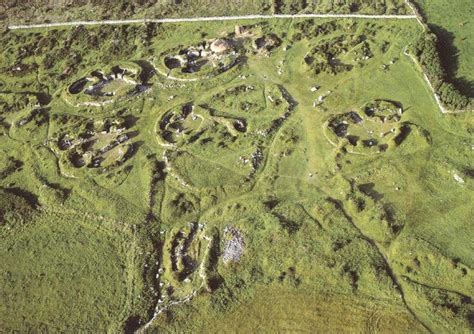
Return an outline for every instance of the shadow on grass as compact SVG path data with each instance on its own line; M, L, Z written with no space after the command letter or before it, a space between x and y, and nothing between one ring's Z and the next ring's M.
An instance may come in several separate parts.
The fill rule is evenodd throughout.
M458 90L464 95L471 98L474 98L474 81L470 80L467 78L457 76L459 68L459 60L460 50L456 47L454 43L456 36L451 32L438 25L429 24L429 28L435 33L438 38L438 50L443 67L446 72L448 81L455 85Z

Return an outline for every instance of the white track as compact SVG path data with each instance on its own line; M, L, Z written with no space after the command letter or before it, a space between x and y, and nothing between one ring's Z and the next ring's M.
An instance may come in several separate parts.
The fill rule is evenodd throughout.
M197 22L230 21L244 20L273 19L323 18L336 18L359 19L387 19L404 20L417 19L417 15L375 15L353 14L279 14L277 15L254 15L232 16L199 17L189 18L172 18L150 19L136 19L114 20L88 21L57 22L53 23L17 25L8 25L8 29L13 30L18 30L44 28L73 26L86 25L113 25L134 24L157 23L174 23Z

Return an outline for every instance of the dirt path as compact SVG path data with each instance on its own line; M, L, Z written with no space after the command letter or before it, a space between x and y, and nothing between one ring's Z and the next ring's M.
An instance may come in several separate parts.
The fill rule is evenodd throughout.
M114 20L82 21L60 22L36 24L16 25L8 25L8 29L13 30L19 30L45 28L74 26L85 25L113 25L134 24L157 23L175 23L198 22L229 21L248 20L271 19L287 19L310 18L337 18L360 19L388 19L403 20L418 19L416 15L378 15L356 14L278 14L273 15L253 15L231 16L200 17L188 18L171 18L149 19L136 19Z

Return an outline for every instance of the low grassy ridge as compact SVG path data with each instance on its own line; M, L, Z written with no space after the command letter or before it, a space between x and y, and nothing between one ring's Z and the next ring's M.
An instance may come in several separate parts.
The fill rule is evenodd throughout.
M129 26L13 32L2 35L3 52L0 61L0 148L1 198L0 296L6 301L0 308L0 326L8 331L132 331L142 328L150 332L204 331L208 332L259 331L469 332L472 327L473 264L472 255L473 175L472 156L474 120L471 114L442 115L423 75L403 50L422 33L417 21L327 20L284 20L276 22L255 21L228 23ZM125 87L122 77L109 74L113 66L131 70ZM227 49L215 51L214 39L220 38Z

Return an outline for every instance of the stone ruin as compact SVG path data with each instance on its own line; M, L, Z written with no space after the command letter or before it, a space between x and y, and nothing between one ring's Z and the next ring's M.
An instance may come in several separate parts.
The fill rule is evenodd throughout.
M59 157L62 165L66 164L78 169L86 168L89 169L99 169L104 171L121 165L134 155L136 148L132 139L138 135L138 131L132 131L131 128L134 124L134 120L129 118L116 118L103 121L90 122L82 126L78 129L63 130L54 138L50 141L53 149Z
M245 243L244 239L241 232L237 228L233 227L226 227L224 230L224 235L225 239L223 252L222 259L224 263L239 262L244 253Z
M74 81L67 89L68 97L65 99L70 102L77 102L75 106L99 106L104 105L122 97L132 97L138 94L148 91L151 87L147 80L142 80L142 78L149 78L152 74L143 72L149 71L134 64L130 64L130 66L114 65L108 71L94 70L88 75Z
M236 26L234 32L224 37L204 41L197 45L173 50L167 52L163 59L164 65L168 72L168 76L172 73L178 73L187 74L198 73L208 75L215 70L220 73L229 69L238 63L242 59L241 55L247 52L246 48L250 49L251 47L247 42L251 43L255 52L267 54L282 44L282 40L275 34L271 33L254 37L253 31L250 27Z
M367 104L359 111L352 111L336 115L330 118L327 124L328 128L334 137L339 141L343 140L351 147L350 151L359 150L376 149L376 152L384 152L389 148L392 143L397 146L406 138L410 131L407 123L402 123L403 107L398 103L393 101L381 100L376 100Z
M169 55L164 58L164 65L170 72L176 69L179 69L181 73L189 74L198 72L207 67L211 69L225 70L234 65L238 57L237 51L232 41L228 39L220 39L203 42L201 44L178 50L175 54Z

